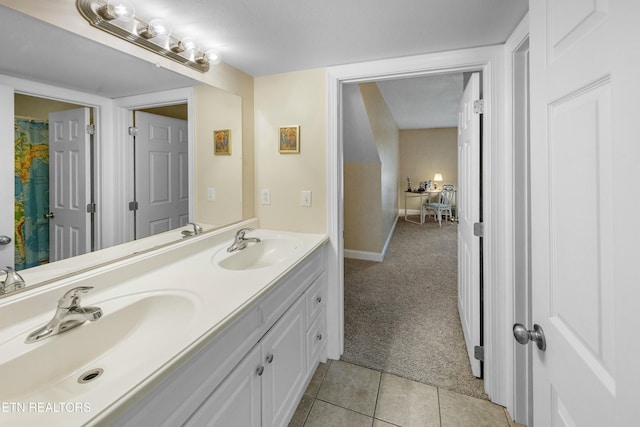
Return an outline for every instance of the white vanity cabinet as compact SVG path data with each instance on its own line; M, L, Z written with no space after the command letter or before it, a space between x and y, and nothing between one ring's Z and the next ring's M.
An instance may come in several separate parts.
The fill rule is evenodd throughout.
M286 426L292 416L303 393L324 353L326 337L325 303L327 290L325 267L325 247L321 246L266 290L263 295L236 314L235 319L219 330L190 357L179 365L172 373L124 412L110 425L123 426L153 425L158 426L260 426L265 427Z
M191 427L207 426L214 427L245 426L278 426L287 424L291 410L296 406L307 376L306 344L304 298L301 297L274 326L202 405L184 426Z

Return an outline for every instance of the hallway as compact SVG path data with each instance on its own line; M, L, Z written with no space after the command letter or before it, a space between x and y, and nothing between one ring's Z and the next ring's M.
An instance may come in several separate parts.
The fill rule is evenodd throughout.
M471 372L457 307L457 223L446 222L440 227L432 219L423 225L406 222L400 218L383 263L350 259L345 259L345 346L342 360L390 374L482 399L488 399L483 389L483 381L474 377Z

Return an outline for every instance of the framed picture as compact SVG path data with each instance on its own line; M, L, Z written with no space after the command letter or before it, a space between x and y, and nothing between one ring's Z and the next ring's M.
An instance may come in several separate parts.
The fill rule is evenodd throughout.
M214 130L214 155L231 155L231 133L230 129L225 129L223 130Z
M279 153L300 153L300 126L283 126L279 128Z

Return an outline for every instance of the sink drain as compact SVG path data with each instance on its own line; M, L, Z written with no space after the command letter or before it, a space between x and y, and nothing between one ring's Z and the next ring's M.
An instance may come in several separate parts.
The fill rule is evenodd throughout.
M104 371L100 368L96 368L88 371L79 376L78 380L78 383L82 384L90 382L99 377Z

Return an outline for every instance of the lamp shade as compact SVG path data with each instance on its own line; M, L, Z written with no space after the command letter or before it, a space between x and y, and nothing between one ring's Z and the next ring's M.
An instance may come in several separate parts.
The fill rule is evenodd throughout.
M443 178L441 173L435 173L433 180L436 182L440 182L443 181Z

